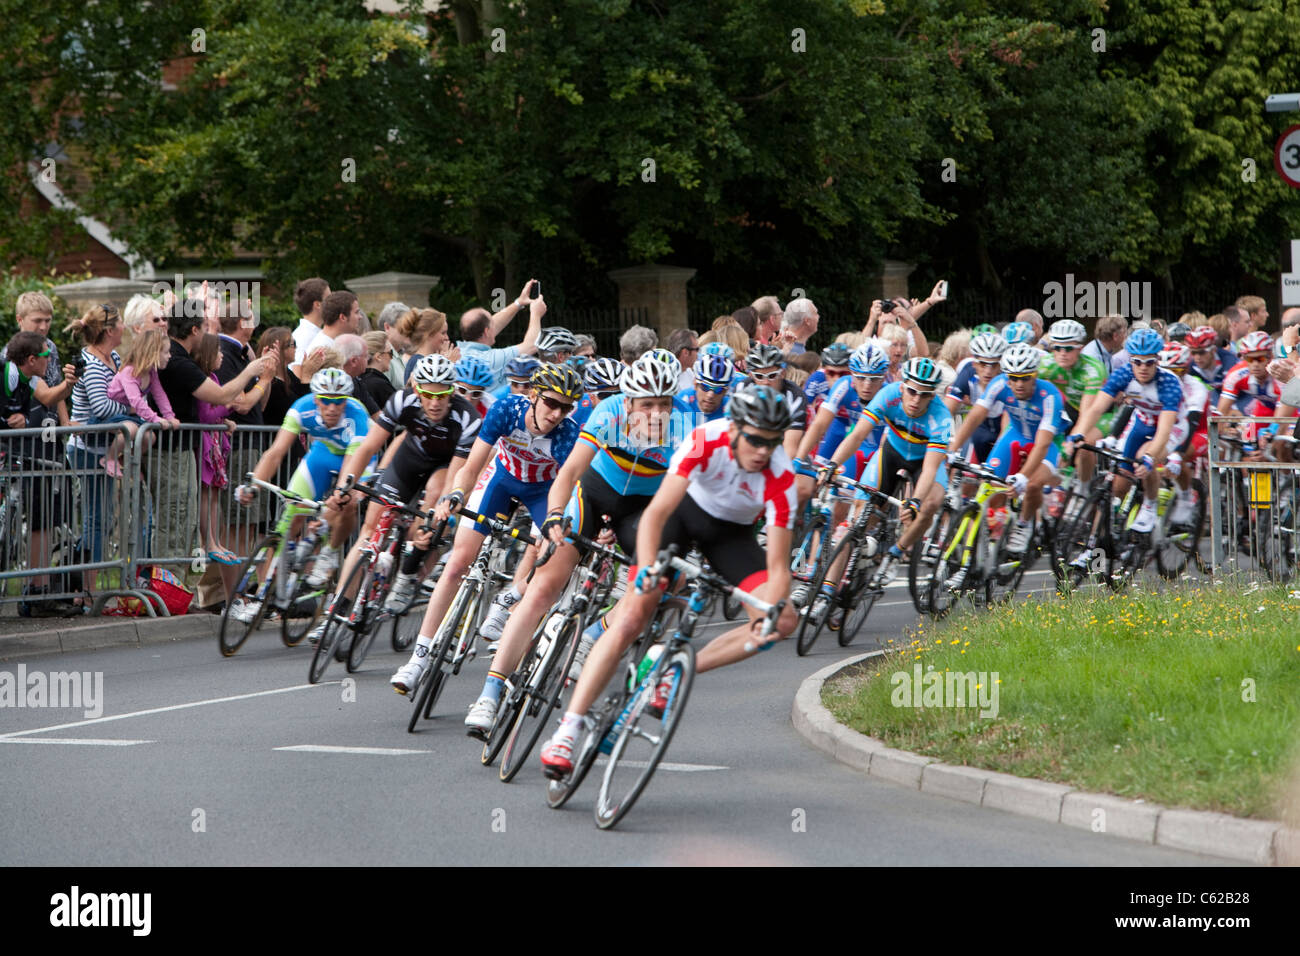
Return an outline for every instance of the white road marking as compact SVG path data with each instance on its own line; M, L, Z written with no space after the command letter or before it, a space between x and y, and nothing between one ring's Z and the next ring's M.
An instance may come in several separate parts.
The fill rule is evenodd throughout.
M432 751L425 749L410 749L316 745L297 745L273 748L277 751L331 753L363 754L370 755L401 755L427 753Z
M110 746L129 746L156 743L152 740L126 739L59 738L31 739L23 738L7 737L0 739L0 743L52 745Z
M142 716L181 710L196 707L273 695L324 686L334 682L327 682L319 685L297 685L270 690L149 709L128 713L78 721L0 735L0 741L9 740L34 734L90 725Z
M680 772L720 771L730 770L729 767L717 765L701 765L685 763L661 762L656 769L665 771ZM646 761L620 760L620 766L635 768L643 768L648 765ZM607 758L602 757L597 760L597 765L603 765L607 763Z

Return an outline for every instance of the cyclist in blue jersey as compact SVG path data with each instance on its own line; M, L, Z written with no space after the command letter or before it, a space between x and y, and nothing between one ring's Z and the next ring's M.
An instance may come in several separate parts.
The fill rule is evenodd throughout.
M955 418L963 409L972 407L981 397L1000 372L1001 357L1009 347L1005 337L995 332L976 335L969 343L972 360L961 368L943 400ZM998 439L1000 423L995 419L985 419L971 436L974 454L971 459L982 462L987 459ZM954 449L963 454L967 453L964 443L956 443Z
M819 407L797 450L795 461L799 499L801 505L813 495L818 467L824 466L859 419L864 405L872 400L883 384L889 365L888 355L873 343L866 343L851 354L848 361L849 376L837 380ZM858 478L866 461L879 445L879 437L873 435L862 450L857 467L852 470L852 477ZM843 507L838 506L835 521L843 520Z
M815 415L821 403L835 384L849 373L848 367L851 351L848 346L841 343L834 343L821 351L821 367L810 375L804 385L805 398L809 407Z
M619 393L619 382L626 367L622 362L609 358L601 358L588 363L583 374L585 393L571 416L580 427L584 425L597 405L603 400Z
M1065 441L1063 452L1070 455L1076 442L1086 439L1094 442L1101 435L1096 429L1097 422L1121 394L1133 409L1133 415L1121 436L1123 456L1141 460L1134 473L1143 484L1144 501L1132 526L1133 532L1144 533L1153 531L1157 516L1159 481L1157 466L1167 456L1167 446L1178 420L1183 401L1183 389L1179 376L1158 367L1158 357L1164 345L1163 339L1153 329L1141 328L1130 333L1123 346L1130 357L1129 363L1116 368L1075 425L1074 432ZM1122 494L1127 486L1117 480L1115 494Z
M291 477L286 490L306 499L320 501L329 490L346 457L358 449L368 433L371 423L364 405L352 396L352 378L338 368L316 371L310 382L311 394L301 397L291 406L273 444L262 455L253 471L255 478L269 483L294 443L304 436L311 438L310 448ZM330 539L321 550L336 555L356 527L357 509L352 505L329 515ZM237 600L230 610L231 616L243 624L254 620L259 609L257 603ZM258 486L239 486L235 492L236 499L244 506L255 499ZM310 583L317 587L327 582L329 571Z
M455 363L456 377L456 394L469 402L480 417L484 417L494 400L487 390L492 386L493 378L490 367L484 360L471 356L465 356Z
M953 417L941 400L934 401L941 379L941 371L931 359L918 357L908 360L901 369L901 381L885 384L862 412L861 419L836 450L821 475L827 480L862 444L879 424L886 425L885 437L867 462L860 482L868 488L889 493L896 491L899 469L906 471L913 481L913 496L904 503L903 518L911 521L887 553L872 581L872 587L882 587L894 579L902 553L919 539L941 505L947 482L946 455L953 438Z
M735 365L730 359L715 355L700 355L693 367L695 387L679 391L677 400L698 414L698 424L724 418L728 392L735 374Z
M538 524L545 519L547 491L577 441L579 429L568 417L583 390L580 380L571 368L545 363L534 374L532 396L512 396L493 406L480 428L467 461L449 481L450 490L441 497L435 510L438 519L446 519L464 504L479 514L492 515L509 512L511 499L521 501ZM486 535L487 528L475 522L461 522L454 543L428 605L412 657L391 679L397 692L407 694L417 686L438 629ZM484 691L491 704L486 726L490 727L505 675L514 667L500 673L496 661ZM403 574L398 581L412 594L419 577ZM511 593L516 602L520 596L517 584ZM481 700L470 717L482 712Z
M1001 359L1002 374L992 381L963 423L953 443L954 448L961 449L986 419L997 420L1006 412L1008 423L986 460L987 467L1001 478L1006 478L1020 455L1024 458L1010 479L1016 494L1022 497L1022 508L1015 527L1009 533L1006 550L1017 555L1026 550L1033 536L1034 519L1042 503L1043 489L1056 478L1056 467L1060 452L1054 440L1062 427L1068 424L1064 398L1054 384L1039 379L1038 372L1042 353L1027 342L1007 348Z
M571 577L581 557L577 548L563 540L562 526L566 516L572 520L572 529L585 537L596 539L606 515L619 544L628 555L634 553L639 517L661 483L673 453L695 426L696 414L674 399L679 371L647 352L623 371L621 393L598 404L548 491L547 513L540 530L557 547L545 565L537 569L523 597L510 610L492 667L499 673L508 674L518 665L539 622L552 608Z
M505 366L505 381L501 386L490 393L494 401L513 395L527 395L531 387L531 376L542 363L533 356L522 356L512 360Z

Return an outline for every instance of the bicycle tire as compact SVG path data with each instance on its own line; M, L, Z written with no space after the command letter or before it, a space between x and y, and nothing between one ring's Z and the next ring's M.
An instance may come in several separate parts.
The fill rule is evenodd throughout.
M360 627L356 631L347 656L346 668L348 673L355 673L360 670L381 626L392 617L382 606L392 583L391 577L380 581L372 572L363 583L367 592L362 612L364 617ZM394 539L394 547L400 544L400 539Z
M274 555L280 544L280 536L273 534L264 537L240 567L236 586L222 614L218 637L221 654L225 657L233 656L260 625L264 618L272 591L266 584L272 582L279 569L279 560ZM236 600L258 600L258 593L263 591L260 608L254 619L246 624L232 619L231 611ZM266 583L258 582L258 570L269 557L272 561Z
M597 826L604 831L616 826L634 806L667 751L688 701L695 671L695 656L693 647L683 640L664 655L668 660L650 672L639 694L632 702L632 709L613 745L597 799L594 812ZM634 736L641 737L651 736L639 726L649 715L648 705L655 692L655 685L666 678L675 681L675 686L669 697L667 708L658 720L659 734L644 759L628 759L628 750ZM625 770L636 771L632 784L624 795L611 802L610 795L623 789L622 784L613 786L621 762Z
M842 647L850 646L882 592L870 587L866 564L868 560L863 554L860 546L851 568L847 563L854 541L852 536L846 535L839 543L831 561L833 567L842 551L846 556L846 564L841 576L841 583L834 603L843 608L844 612L837 635L838 644ZM843 582L846 574L849 580Z
M485 767L491 765L506 743L520 705L526 694L526 688L537 664L536 649L544 629L552 616L548 614L534 632L526 651L515 671L508 678L493 724L484 743L481 762Z
M1036 532L1032 531L1024 551L1017 560L1007 549L1007 539L1012 527L1009 520L997 542L995 556L995 566L992 574L985 578L985 601L990 606L1007 603L1013 600L1026 571L1033 565L1037 557L1034 539ZM1005 564L1014 564L1012 568L1004 573L1002 569Z
M515 777L534 748L563 694L569 669L573 662L581 635L578 618L570 616L560 628L545 658L541 663L535 686L528 690L522 701L501 755L499 778L508 783Z
M399 653L409 650L418 636L427 607L427 600L412 605L404 614L394 616L391 621L390 634L390 646L394 652Z
M1058 591L1063 594L1073 593L1094 576L1100 574L1109 579L1113 557L1108 549L1095 547L1091 542L1094 535L1093 527L1099 506L1109 507L1109 494L1103 490L1104 506L1097 495L1089 496L1063 531L1059 531L1053 544L1052 565ZM1088 568L1076 567L1075 562L1084 555L1088 555ZM1100 557L1102 565L1096 564Z
M559 779L548 779L546 796L548 807L558 809L564 806L585 779L599 754L599 744L609 732L626 701L627 694L626 687L605 696L597 709L600 717L594 721L591 727L581 740L573 762L574 769L569 776Z
M949 523L953 516L963 512L946 502L935 516L930 528L912 548L908 564L908 582L910 596L918 613L928 614L929 586L934 565L939 558Z
M359 586L346 617L340 618L331 608L326 626L315 649L309 671L309 682L313 684L318 683L334 657L335 645L342 640L344 632L350 629L352 617L359 601L364 600ZM354 582L360 584L356 579L368 570L368 563L363 559L357 561L336 594L340 596L347 594Z
M442 667L451 654L451 649L460 632L460 628L452 626L449 622L463 619L463 615L469 610L470 591L466 589L477 590L477 584L473 584L473 578L466 578L443 619L430 652L430 662L418 693L420 697L415 701L416 711L408 725L408 732L412 732L420 719L431 720L435 706L445 686L448 675Z
M317 624L330 595L328 582L318 587L313 587L307 583L311 565L326 540L324 534L316 537L310 552L306 556L295 550L294 560L297 570L291 572L289 591L284 607L280 609L280 629L282 643L288 647L296 647ZM310 607L310 614L305 613Z
M1165 537L1161 548L1153 550L1158 572L1169 581L1177 578L1198 555L1201 533L1205 512L1205 493L1199 479L1192 479L1191 486L1196 498L1192 523L1183 529L1173 531L1172 516L1175 501L1171 500L1163 517Z
M822 585L832 565L832 558L837 544L830 533L824 533L814 571L809 582L806 605L800 614L798 630L796 636L796 651L798 656L806 656L809 652L826 624L834 601L827 603L827 610L820 620L814 621L812 611L817 602L822 590ZM849 540L848 532L843 540Z
M972 547L971 561L972 565L959 591L954 592L947 587L947 581L961 566L964 550L958 536L968 533L966 519L973 521L982 521L979 505L973 503L953 511L944 529L944 534L935 557L929 580L926 586L928 614L937 621L945 617L962 597L975 589L980 572L980 556L986 541L985 527L981 524Z

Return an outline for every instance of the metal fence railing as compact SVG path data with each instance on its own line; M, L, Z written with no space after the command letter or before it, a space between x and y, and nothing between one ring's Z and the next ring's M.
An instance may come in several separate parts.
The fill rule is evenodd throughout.
M1238 416L1215 416L1208 423L1208 473L1212 568L1216 573L1225 570L1247 571L1276 580L1286 580L1295 573L1300 547L1296 518L1300 501L1300 472L1294 460L1294 442L1273 441L1274 451L1261 452L1260 430L1270 425L1280 425L1284 434L1292 423L1264 417Z

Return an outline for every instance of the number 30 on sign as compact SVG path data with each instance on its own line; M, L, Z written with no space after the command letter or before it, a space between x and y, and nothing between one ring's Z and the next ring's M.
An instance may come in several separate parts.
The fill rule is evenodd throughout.
M1275 167L1284 180L1292 187L1300 188L1300 125L1295 125L1284 131L1278 140L1275 149Z

